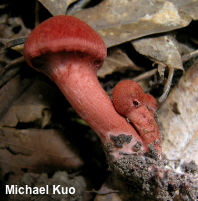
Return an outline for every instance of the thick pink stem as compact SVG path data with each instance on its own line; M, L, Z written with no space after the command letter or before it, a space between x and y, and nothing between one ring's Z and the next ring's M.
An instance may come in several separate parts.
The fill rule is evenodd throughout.
M101 86L97 78L96 73L92 66L89 66L89 64L73 62L74 63L66 63L67 67L59 65L61 66L51 68L50 77L57 85L74 109L79 115L98 135L101 139L105 147L109 148L115 156L121 152L125 152L130 154L134 152L133 148L137 142L143 142L139 136L130 124L126 120L125 118L118 114L114 108L111 100ZM131 135L132 139L130 140Z

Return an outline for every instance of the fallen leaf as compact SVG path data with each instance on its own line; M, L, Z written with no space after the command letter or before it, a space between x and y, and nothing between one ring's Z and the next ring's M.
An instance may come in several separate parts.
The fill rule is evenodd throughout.
M0 95L0 99L1 99L4 106L5 107L1 108L2 112L7 106L8 108L5 114L2 115L0 122L0 126L12 127L16 127L18 123L27 123L36 121L40 121L41 127L46 126L50 119L49 116L50 116L49 111L50 113L50 106L54 104L55 98L56 89L51 85L43 81L37 80L32 83L28 82L24 91L22 89L24 88L20 85L22 84L19 79L18 82L16 86L18 85L18 87L13 86L13 92L15 89L19 93L14 95L18 98L11 97L10 92L11 94L11 92L10 88L7 92L6 87L14 84L11 82L6 85L1 89L2 93ZM42 111L45 111L48 110L48 113ZM46 115L48 115L48 118L46 118ZM45 121L48 120L48 122Z
M160 76L164 76L165 67L169 67L169 75L163 93L159 99L159 102L163 102L166 98L170 89L170 88L172 81L174 70L175 69L179 69L184 71L181 56L178 50L178 46L177 42L173 36L169 35L164 35L160 36L156 36L147 38L143 38L132 41L132 43L134 47L139 53L148 57L155 63L158 65L158 71L160 75Z
M143 68L139 67L135 64L132 61L127 55L127 54L122 51L122 50L117 47L113 47L108 50L108 55L104 62L103 66L97 71L97 73L98 77L103 78L107 75L111 74L117 71L121 70L125 68L130 69L136 71L143 71Z
M163 129L163 152L167 155L168 159L176 160L181 158L181 161L189 162L193 159L198 165L198 148L197 150L198 142L198 98L197 94L198 88L198 59L195 64L182 76L176 86L174 87L166 100L160 108L158 112L160 125L161 129Z
M198 1L194 0L184 1L186 0L176 1L172 0L168 1L159 1L155 0L151 1L143 0L135 1L117 0L115 3L115 0L104 0L98 5L94 7L87 9L83 9L74 13L74 16L84 21L97 31L103 39L107 47L115 46L115 45L119 44L148 35L156 33L160 33L176 29L187 26L192 20L198 19L197 8L198 10Z
M170 68L173 68L183 70L183 66L180 53L179 53L178 49L178 45L175 39L175 38L170 35L164 35L160 36L155 36L147 38L143 38L132 41L132 44L136 50L137 51L141 54L147 56L157 63L160 62L164 64ZM162 74L162 72L158 72L161 74Z
M15 172L26 169L26 171L36 173L49 172L53 170L75 170L83 165L83 161L80 157L76 150L67 139L62 131L53 129L22 129L20 130L13 128L0 127L0 152L1 170L1 174L4 175L10 172Z

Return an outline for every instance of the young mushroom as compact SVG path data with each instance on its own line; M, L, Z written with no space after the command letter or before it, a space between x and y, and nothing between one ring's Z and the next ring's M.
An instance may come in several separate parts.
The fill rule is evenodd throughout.
M127 123L124 117L115 110L111 100L101 86L97 78L97 71L102 65L107 53L107 51L104 43L100 36L89 26L84 22L72 16L61 15L59 16L53 17L43 22L32 31L25 43L23 53L28 64L33 68L45 74L53 81L54 81L74 109L79 115L95 132L101 139L104 145L115 158L121 157L120 152L130 154L134 153L133 146L137 143L142 143L142 140L133 127Z
M154 147L158 152L158 155L160 158L161 154L161 137L158 126L154 118L154 113L153 109L157 109L157 104L153 97L150 95L145 95L140 85L133 81L129 80L126 80L121 82L116 85L113 91L113 100L114 106L119 113L127 117L132 123L141 137L143 144L144 150L149 151L148 145L152 144Z

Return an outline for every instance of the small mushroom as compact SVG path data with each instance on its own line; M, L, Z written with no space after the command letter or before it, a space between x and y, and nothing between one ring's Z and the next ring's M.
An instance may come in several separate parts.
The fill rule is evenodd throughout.
M143 146L144 150L149 151L148 145L152 144L157 151L158 151L158 155L161 156L161 137L158 126L154 118L154 112L147 107L154 107L152 108L156 109L156 101L154 101L154 97L151 97L151 95L145 95L140 85L133 81L129 80L126 80L121 82L116 85L113 91L113 101L115 109L121 114L125 116L129 119L130 119L132 123L135 127L143 142Z
M72 16L60 15L51 18L43 22L32 31L25 43L23 53L28 64L35 69L45 74L53 81L54 81L74 109L79 115L100 137L104 145L114 157L120 157L119 152L133 153L132 147L138 142L142 143L142 140L133 127L128 123L122 115L118 114L113 105L111 100L101 86L97 78L97 71L102 65L107 53L107 51L104 43L100 36L89 26L84 22Z

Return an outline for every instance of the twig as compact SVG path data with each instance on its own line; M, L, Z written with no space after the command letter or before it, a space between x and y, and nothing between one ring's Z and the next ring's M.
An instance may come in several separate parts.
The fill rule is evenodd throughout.
M8 39L0 38L0 42L2 43L8 48L12 47L25 43L25 42L27 38L28 37L20 37L22 38L10 39L12 40Z
M182 62L185 62L197 56L198 56L198 50L191 52L182 56Z
M160 104L162 102L167 98L171 85L174 72L174 68L169 68L169 73L167 81L164 88L164 91L160 98L158 100Z

